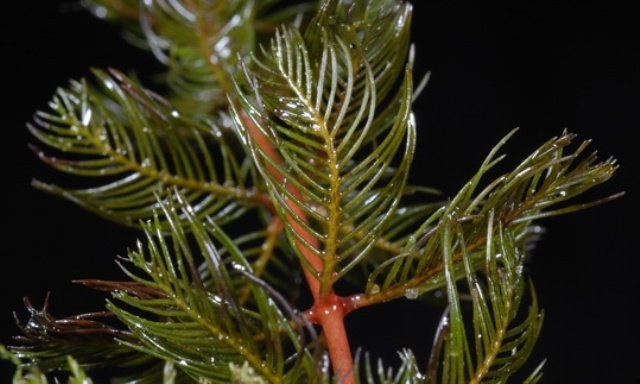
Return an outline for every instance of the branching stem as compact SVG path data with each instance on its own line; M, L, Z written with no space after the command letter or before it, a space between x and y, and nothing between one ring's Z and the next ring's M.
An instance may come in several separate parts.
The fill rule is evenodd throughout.
M388 288L382 290L378 293L372 294L355 294L344 298L343 303L343 308L345 314L357 309L392 300L405 295L407 289L416 288L421 286L430 279L443 273L444 271L444 264L440 263L423 271L412 278L403 283L389 286ZM467 245L466 253L472 253L485 243L485 239L481 237L478 241ZM458 251L452 255L453 261L458 261L462 259L464 252Z
M322 328L335 376L339 378L342 384L355 384L355 378L353 370L353 360L348 338L344 324L344 317L346 313L343 309L344 298L337 296L332 290L325 294L321 293L320 279L304 267L303 269L306 280L314 299L314 304L310 311L314 314L308 317L309 321L318 323ZM269 141L247 116L242 117L252 139L274 163L282 163L283 160ZM317 271L323 271L324 261L300 241L296 239L295 246L309 264ZM315 248L319 247L318 240L287 213L284 219L303 240ZM299 220L308 221L307 216L303 209L289 199L287 203L292 212L296 215ZM283 178L279 171L273 166L266 164L266 171L278 182L283 182ZM287 184L287 188L291 194L297 198L302 198L301 194L297 187L291 184Z

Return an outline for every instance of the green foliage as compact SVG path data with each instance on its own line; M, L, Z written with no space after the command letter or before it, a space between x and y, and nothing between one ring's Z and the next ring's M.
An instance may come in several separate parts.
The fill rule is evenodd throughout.
M41 370L39 366L19 366L14 374L12 381L13 384L48 384L49 382L47 377ZM65 367L69 372L67 382L69 384L93 384L91 378L87 376L85 372L74 358L68 355L63 363L62 361L60 367ZM19 358L14 354L8 352L4 346L0 345L0 359L8 360L17 365L21 364ZM60 383L56 379L55 383Z
M151 92L144 90L133 81L113 69L110 75L101 71L94 71L100 88L91 87L86 81L72 82L68 90L60 89L50 104L51 112L37 112L35 125L29 125L30 132L58 156L50 155L34 146L34 150L42 160L60 171L91 180L95 185L85 189L70 190L36 181L35 186L49 192L60 195L101 216L126 225L139 225L140 221L150 218L157 207L155 194L169 187L179 187L200 218L211 217L221 224L237 219L251 206L259 203L260 195L246 186L250 175L249 164L235 157L230 144L217 127L186 117Z
M309 369L315 366L301 348L296 330L260 286L251 285L253 309L243 308L239 303L233 280L243 278L242 274L233 274L233 270L250 270L250 265L240 252L213 221L208 221L208 229L196 217L190 205L178 195L179 202L200 255L205 260L196 260L189 246L189 240L179 222L178 210L172 205L162 207L163 213L171 229L170 239L164 238L159 217L144 226L148 245L139 244L137 251L130 252L129 261L147 276L141 277L125 269L129 277L140 285L127 291L116 291L115 298L122 304L110 303L106 307L127 326L140 343L123 342L133 348L165 360L175 361L186 373L195 378L205 378L213 382L227 382L231 379L229 367L247 362L253 369L270 382L278 382L280 377L286 376L289 369L287 349L293 348L301 357L301 361L294 360L293 369ZM221 259L213 240L214 238L224 245L229 255L227 260ZM213 280L207 287L200 277L199 263ZM127 310L123 305L137 311Z
M436 359L427 379L433 382L479 382L486 378L494 382L504 382L526 361L534 346L542 324L542 314L538 310L537 300L531 284L532 297L527 316L518 324L512 325L516 318L524 287L524 282L522 274L524 255L517 247L512 233L500 227L494 232L495 221L494 212L488 214L485 258L483 268L484 285L473 270L471 257L466 253L467 244L461 228L450 222L442 232L441 238L445 268L445 279L449 309L443 320L444 324L439 337L444 338L440 348L435 349L432 353L443 356L441 380L437 377L438 363ZM454 256L457 249L461 250L464 267L465 285L467 285L471 295L473 332L465 331Z
M247 55L255 48L255 44L265 32L271 32L277 25L291 21L302 12L310 11L313 4L303 4L287 7L278 7L279 0L258 1L244 0L231 0L214 2L201 0L185 1L156 0L140 2L136 0L86 0L85 4L97 17L112 19L124 25L131 41L150 50L157 59L169 69L164 79L172 91L172 101L182 112L190 114L204 114L220 122L225 117L217 113L223 112L226 105L226 95L231 89L231 78L239 56Z
M364 373L359 381L369 383L392 384L416 384L424 382L424 377L421 373L413 353L409 349L398 352L401 362L400 366L395 373L392 368L385 368L381 360L378 361L375 371L368 355L365 356Z
M532 220L573 212L599 204L620 196L616 195L592 202L555 207L609 179L618 168L614 159L598 162L595 153L581 157L589 142L582 142L573 153L565 153L576 136L566 132L542 145L512 170L487 183L485 187L478 191L482 178L500 162L504 156L496 157L498 152L515 131L513 131L494 148L473 177L450 202L440 208L423 223L419 229L408 236L400 254L378 265L368 278L367 291L370 295L383 296L387 299L403 296L409 290L414 290L412 295L421 294L445 285L445 261L442 255L446 246L442 241L442 234L447 230L451 231L451 222L461 227L466 237L467 247L454 253L455 268L462 270L464 258L471 258L473 270L478 265L475 261L484 255L490 232L501 226L510 231L514 240L513 247L523 252L538 230ZM490 214L496 217L491 228L485 224Z
M364 8L362 24L387 38L376 39L360 30L346 27L328 16L333 9L327 4L313 21L304 38L296 29L279 30L261 59L253 57L253 71L246 70L247 87L238 89L242 111L234 108L234 118L240 135L266 183L280 217L290 216L297 219L285 222L288 237L294 242L304 242L306 248L323 260L322 272L304 262L305 256L299 255L305 267L323 281L323 291L343 276L366 256L394 214L404 189L415 147L415 127L411 113L412 85L410 67L402 72L402 64L388 65L388 58L404 57L407 49L409 22L396 24L408 15L409 6ZM276 164L260 143L252 140L249 125L255 125L284 160L283 164ZM405 74L400 86L387 105L382 104L400 74ZM313 235L321 246L315 246L302 237L297 225ZM308 223L294 211L297 206L311 219ZM308 201L292 193L289 183L293 184ZM269 168L277 168L278 174L274 175ZM399 157L397 166L392 168L394 160ZM329 35L330 27L337 32Z
M94 70L95 81L72 81L68 88L58 90L47 112L38 112L29 130L44 148L33 147L37 155L53 168L76 177L83 188L65 188L37 181L34 186L68 199L102 217L143 231L144 237L121 264L126 281L80 280L82 284L109 293L105 311L57 319L48 312L48 299L40 310L25 301L29 316L10 350L0 347L0 357L17 366L13 383L48 383L54 376L72 383L91 383L85 372L109 371L115 383L327 383L331 382L394 383L506 383L528 360L541 330L543 316L534 289L523 269L531 243L538 238L537 220L594 206L619 195L585 203L567 202L609 179L618 167L613 159L599 162L594 154L584 155L588 142L570 148L575 136L565 132L540 146L513 169L486 181L503 157L497 154L515 131L499 142L471 178L450 201L433 201L429 187L406 185L416 146L416 129L412 113L413 89L410 37L411 5L399 0L324 0L309 21L304 15L316 6L310 3L286 8L278 0L212 2L201 0L89 0L84 3L95 14L121 24L132 39L150 49L169 70L164 80L171 92L168 101L116 70ZM447 302L426 368L409 350L400 351L400 366L394 369L357 354L352 368L337 373L336 332L321 319L339 320L351 310L404 297L414 299L437 288L445 291ZM311 289L315 304L305 312L296 307L303 275ZM334 284L345 279L361 293L346 298L336 294ZM221 228L233 221L245 231L232 237ZM537 383L543 374L541 363L524 382Z

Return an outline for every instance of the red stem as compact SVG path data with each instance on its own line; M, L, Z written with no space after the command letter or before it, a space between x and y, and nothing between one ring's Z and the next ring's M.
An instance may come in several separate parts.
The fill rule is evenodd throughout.
M356 382L353 370L353 360L347 334L344 324L344 317L348 312L344 311L344 299L334 294L332 290L323 296L320 291L320 283L319 278L303 267L305 277L314 299L312 309L306 312L309 321L319 324L322 328L334 373L339 379L341 384L352 384ZM243 120L253 141L257 144L266 155L276 163L283 163L283 159L258 127L244 114ZM285 220L302 239L314 248L319 249L319 242L310 232L306 230L290 215L286 213ZM300 240L295 240L295 246L310 265L317 271L322 271L324 265L323 260L311 251ZM303 209L289 199L287 205L300 221L308 222L307 216ZM266 164L266 170L279 183L283 182L283 177L278 170L269 164ZM302 194L295 186L289 183L287 187L288 191L299 200L302 200Z

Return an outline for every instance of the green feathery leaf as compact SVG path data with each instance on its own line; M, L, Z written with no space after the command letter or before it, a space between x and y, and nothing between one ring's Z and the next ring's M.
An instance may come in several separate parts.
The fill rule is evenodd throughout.
M296 331L290 321L295 321L284 316L260 285L251 285L253 308L242 308L238 300L235 280L244 278L251 272L251 266L227 236L210 220L206 229L197 219L193 210L180 195L175 195L178 200L178 208L171 200L161 205L162 213L171 230L169 239L164 238L159 215L144 226L148 243L129 254L130 262L146 276L140 276L125 270L132 279L148 289L140 295L139 290L115 291L115 297L119 303L108 303L109 310L125 323L138 340L133 343L122 339L124 344L150 355L177 363L176 367L196 379L205 379L211 382L228 382L232 379L230 366L242 366L246 361L258 376L271 383L281 382L290 374L314 373L316 365L300 343L301 326ZM200 277L195 256L189 246L191 239L194 241L212 278L212 285L206 288ZM228 249L230 264L222 260L213 239ZM183 229L179 224L180 215L188 221L189 228ZM190 240L186 233L188 229L192 235ZM149 291L156 291L155 295L149 295Z
M356 367L358 374L357 382L362 383L373 384L377 383L382 384L419 384L424 382L424 376L420 371L414 355L410 350L405 349L398 353L401 360L401 365L397 369L395 373L393 369L384 367L382 360L378 360L375 372L368 353L365 353L364 364L364 373L361 373L359 367L361 363L359 353L356 357Z
M8 352L4 346L0 345L0 359L10 360L17 367L13 377L12 382L14 384L48 384L49 381L46 375L42 372L40 367L36 365L24 365L20 363L20 359L15 355ZM67 383L70 384L94 384L90 377L88 377L77 361L70 356L67 356L65 360L66 362L64 369L69 372ZM56 378L55 383L58 384L59 382Z
M6 348L4 345L0 344L0 360L4 360L8 361L16 366L20 364L20 362L19 358L8 350Z
M312 3L300 4L275 11L271 10L282 1L228 0L224 1L182 0L86 0L85 5L96 17L115 20L124 26L133 42L150 50L159 61L168 67L166 81L174 95L172 100L181 111L191 114L215 113L221 107L226 106L228 93L232 91L231 81L239 56L244 56L253 51L258 31L273 32L275 25L293 20L302 12L307 12L313 7Z
M214 126L209 126L183 116L155 95L139 87L134 81L115 71L111 77L100 71L95 71L101 89L94 89L84 81L72 82L69 90L60 89L50 104L52 112L37 112L34 125L29 125L30 132L50 149L50 154L34 146L34 150L42 160L60 171L98 182L88 189L67 189L35 181L37 187L70 200L88 210L108 219L130 226L139 226L139 220L150 219L154 208L158 206L155 195L170 186L177 187L193 207L197 217L211 217L222 225L239 217L251 206L262 203L266 197L246 186L250 173L247 162L242 163L236 159L228 139Z
M351 22L354 28L366 31L375 27L376 33L394 38L376 40L340 32L347 27L336 27L329 22L322 24L322 36L311 38L304 37L294 30L284 29L278 32L260 59L253 56L254 71L245 70L248 87L238 87L243 113L234 108L234 119L238 132L266 182L277 210L285 224L286 233L292 243L300 243L323 261L323 270L317 270L302 257L304 267L320 279L324 291L366 257L393 215L403 191L415 147L415 128L411 112L412 84L410 68L398 63L391 69L385 67L388 57L403 56L406 51L409 30L385 23L401 17L408 18L410 7L402 6L365 9L366 18ZM284 160L279 165L251 135L252 126L256 128ZM398 92L385 103L386 95L398 79L396 74L404 74ZM315 246L302 237L298 226L317 240L320 246Z
M255 36L252 26L255 15L254 1L238 0L215 2L197 0L187 1L151 0L142 3L140 21L148 44L157 59L169 67L168 84L178 97L177 102L178 107L188 110L215 111L217 107L227 104L226 95L232 90L230 78L227 72L234 70L238 56L248 54L254 46Z
M226 93L231 90L228 71L232 71L239 53L247 54L253 47L255 38L252 26L255 15L255 1L235 0L221 2L152 0L142 1L118 0L89 0L85 4L97 17L119 20L134 37L134 42L148 48L161 63L167 66L168 70L166 80L175 97L173 101L179 109L190 114L211 112L226 104Z
M76 360L69 356L67 359L71 375L68 381L69 384L91 384L94 382L86 374L80 366Z
M488 229L484 224L490 212L494 213L496 226L501 225L512 233L518 247L524 250L535 237L538 227L532 225L533 220L576 211L590 207L618 197L619 194L592 202L555 207L610 179L618 167L614 159L598 162L595 155L580 156L590 142L582 142L573 153L565 153L575 137L567 132L543 144L512 171L498 177L477 193L481 178L505 156L495 156L513 132L495 147L474 176L448 204L442 207L423 223L421 227L409 237L402 253L379 265L369 278L367 292L371 301L388 300L406 295L413 297L446 285L441 237L444 230L449 227L448 217L455 213L457 221L466 237L466 252L472 260L472 269L479 267L487 244ZM464 276L463 253L459 248L453 257L456 276Z
M531 353L540 332L543 315L538 309L535 291L530 283L531 301L527 316L521 320L516 320L524 288L523 264L524 256L511 232L495 222L494 212L490 211L486 222L487 236L481 277L474 269L470 255L466 253L467 245L460 225L451 217L445 218L446 223L440 239L445 267L445 284L449 306L444 320L444 324L435 340L442 339L433 352L427 379L427 383L505 383L524 363ZM467 329L460 291L461 285L469 288L472 310L471 327ZM456 269L453 255L461 251L464 267L463 273ZM458 279L465 279L464 284L458 284Z

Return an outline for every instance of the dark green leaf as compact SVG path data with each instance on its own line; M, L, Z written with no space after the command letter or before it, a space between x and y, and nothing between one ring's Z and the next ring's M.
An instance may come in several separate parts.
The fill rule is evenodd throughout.
M442 232L448 227L447 220L455 220L465 234L467 247L464 251L469 254L472 270L479 268L485 251L488 231L492 229L485 226L489 212L495 212L495 226L501 225L512 234L519 249L526 249L536 237L537 227L533 224L533 220L583 209L616 198L619 194L590 203L567 205L567 201L608 180L618 168L614 159L610 159L599 163L594 155L580 156L589 142L583 142L572 154L565 153L575 136L567 132L545 143L525 159L513 170L487 183L483 189L478 189L485 174L494 167L503 157L496 157L497 153L513 132L493 149L478 171L453 199L423 222L420 228L407 238L403 251L394 258L379 265L370 276L367 291L371 294L384 296L385 300L404 295L407 289L414 289L419 294L444 286L444 262L442 258ZM462 248L453 257L457 276L463 276ZM456 218L446 219L454 213Z
M93 181L94 186L84 189L67 189L35 181L36 186L49 192L60 195L101 216L126 225L137 226L140 220L148 219L158 205L155 194L161 193L169 186L177 187L193 207L198 217L211 217L219 223L225 223L240 217L250 206L263 203L259 193L247 186L249 168L236 159L228 140L215 126L209 126L183 116L153 94L139 87L134 81L115 71L113 77L96 70L96 77L102 89L98 90L83 82L72 82L70 90L60 90L50 104L52 112L39 112L36 116L36 125L29 125L30 132L50 150L46 151L33 147L39 157L57 170Z
M252 308L243 308L238 300L237 280L251 273L251 266L228 237L211 221L205 226L198 221L193 210L181 195L175 195L177 200L161 204L162 213L170 229L170 237L166 240L162 233L161 220L158 215L144 226L148 242L146 246L139 244L137 250L130 252L129 259L142 275L126 272L134 281L158 292L156 295L138 294L139 290L115 291L116 301L107 306L118 318L126 324L140 342L124 343L149 355L175 362L178 369L197 379L206 379L212 382L227 382L232 378L230 367L241 366L246 362L254 372L268 382L279 382L293 370L299 375L307 370L314 373L315 365L300 343L299 333L273 302L260 285L251 285ZM211 279L209 286L204 286L197 264L203 262ZM225 263L214 243L214 239L227 250L230 263ZM189 225L185 230L179 225L180 215ZM189 245L193 242L197 247L198 253L194 253ZM292 358L286 350L294 350Z
M246 69L247 87L238 86L243 112L235 108L234 117L238 131L266 182L291 243L301 245L324 262L322 271L316 269L302 256L303 265L313 274L319 277L325 290L366 257L393 216L403 191L415 147L415 129L411 112L412 84L410 68L404 67L404 55L406 51L407 29L385 24L390 20L408 19L409 8L405 6L380 7L372 3L372 7L350 22L359 28L377 27L385 43L376 44L372 36L362 41L343 31L347 26L336 26L319 18L321 35L311 38L287 29L279 31L261 57L252 57L253 72ZM254 139L253 126L284 161L280 164ZM405 75L391 101L384 100L400 75ZM311 244L303 232L314 238L317 244ZM388 57L401 60L387 63Z

